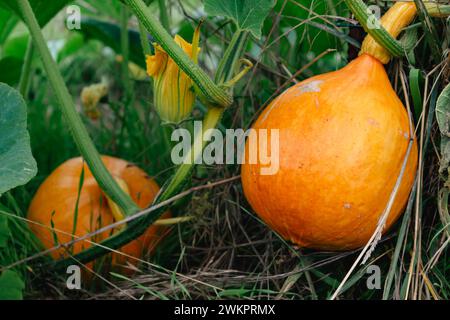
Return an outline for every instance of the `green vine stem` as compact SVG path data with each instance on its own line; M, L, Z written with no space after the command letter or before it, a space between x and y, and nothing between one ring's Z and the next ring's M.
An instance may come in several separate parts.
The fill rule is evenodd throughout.
M148 31L168 54L179 66L197 85L201 92L210 103L222 107L226 107L232 104L232 97L224 90L214 83L204 71L187 56L181 48L175 42L169 33L164 28L158 20L153 16L148 8L142 0L123 0L132 10Z
M428 13L431 17L440 18L444 18L450 16L450 5L438 4L440 3L425 2L424 4L426 9Z
M138 22L140 38L141 45L143 49L144 56L149 55L153 54L152 53L151 47L147 36L147 32L145 28L141 22L140 21Z
M154 200L153 205L157 205L174 196L181 191L187 182L189 176L195 165L193 160L199 157L203 154L203 150L209 137L205 135L208 129L217 128L219 124L225 108L209 105L203 121L201 134L194 137L193 145L188 153L186 157L191 160L189 164L183 164L178 167L174 175L168 183L163 187L161 192L158 197ZM149 214L128 223L125 230L103 241L97 246L93 246L74 256L75 261L86 263L110 252L108 248L113 249L117 249L138 237L146 231L148 227L158 219L166 209L162 207ZM229 45L220 64L228 64L232 70L236 70L238 64L242 55L247 37L240 37L241 43L234 46ZM56 262L55 267L56 270L63 270L73 263L73 258L68 258ZM221 79L226 82L232 79L234 75L233 73L221 74L226 71L225 70L217 71L216 78ZM240 48L240 51L232 54L236 47ZM201 148L195 148L196 145L201 145ZM222 60L229 60L228 62Z
M382 25L378 28L369 28L368 25L369 18L368 9L364 2L361 0L344 0L346 4L353 14L363 27L367 33L368 33L393 56L398 57L403 56L405 51L401 43L391 36Z
M31 77L32 63L33 59L34 51L33 41L31 37L28 41L24 62L21 72L20 80L19 82L18 89L22 96L26 99L28 95L29 85Z
M348 7L366 31L368 33L382 46L393 56L398 57L404 56L406 51L401 42L392 37L381 25L379 28L368 28L369 14L368 8L362 0L344 0ZM435 3L427 3L425 6L430 16L437 17L447 17L450 13L450 5L442 5Z
M236 62L240 57L240 53L244 49L241 47L245 45L248 34L247 32L237 31L232 38L227 50L226 51L224 56L219 64L215 78L215 82L221 85L227 81L231 79L235 71Z
M170 33L170 22L168 14L168 12L166 4L166 0L158 0L158 2L160 13L160 18L162 26Z
M163 201L167 200L181 190L181 189L187 181L187 178L191 172L197 159L202 157L204 147L206 146L206 141L210 140L212 132L210 129L216 128L218 123L219 123L223 113L223 108L219 108L210 106L206 114L202 124L203 130L201 133L194 137L194 141L188 153L185 157L191 161L187 164L181 164L168 184L158 198L155 203L159 203ZM197 148L197 146L201 146L201 148Z
M73 101L55 62L52 57L44 39L40 28L28 0L18 0L19 8L33 40L37 51L39 53L49 80L57 97L63 115L76 143L79 150L100 186L113 201L119 205L126 215L130 215L140 210L132 200L117 184L102 162L101 158L92 141L76 109Z

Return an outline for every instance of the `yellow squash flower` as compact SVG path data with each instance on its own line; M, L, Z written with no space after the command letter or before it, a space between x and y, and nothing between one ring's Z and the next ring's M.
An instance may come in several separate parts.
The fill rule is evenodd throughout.
M196 95L194 89L194 83L178 66L168 55L160 45L154 43L155 54L150 56L146 55L147 74L153 78L154 96L154 105L160 117L164 122L176 124L186 119L192 111ZM175 36L174 40L193 61L197 63L199 36L199 27L194 34L192 45L179 36Z

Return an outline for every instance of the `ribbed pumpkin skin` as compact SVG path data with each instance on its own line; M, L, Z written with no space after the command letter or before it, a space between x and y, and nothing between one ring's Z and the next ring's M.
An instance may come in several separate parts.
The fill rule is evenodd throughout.
M30 205L28 212L28 219L50 227L52 220L55 228L72 234L73 224L79 185L83 162L81 158L73 158L62 164L51 173L39 188ZM114 222L113 217L107 202L87 165L84 163L84 181L79 201L77 223L75 235L82 236ZM144 208L150 205L159 190L158 185L139 168L121 159L103 156L102 160L112 175L121 178L127 183L131 197L139 207ZM132 256L140 258L152 251L162 236L165 228L152 226L140 237L121 248L120 251ZM30 223L30 227L47 249L55 245L53 233L46 228ZM136 260L117 254L113 254L113 265L124 265L128 262L135 265ZM91 246L88 242L80 241L74 245L73 254L78 253ZM52 253L53 258L58 259L68 256L63 248ZM71 240L71 236L55 232L59 242L63 243ZM109 237L111 230L90 240L98 242ZM171 213L165 213L162 217L168 217Z
M410 138L407 112L391 86L383 65L373 57L363 54L341 70L313 77L291 87L278 97L266 108L253 125L253 129L279 129L279 171L274 175L260 175L261 164L243 164L241 170L242 182L245 195L252 207L267 224L284 237L301 246L326 250L346 250L363 246L370 238L387 203L400 171ZM387 230L397 219L404 208L414 180L417 163L417 146L415 140L402 182L387 222ZM246 151L246 161L249 148L247 140Z

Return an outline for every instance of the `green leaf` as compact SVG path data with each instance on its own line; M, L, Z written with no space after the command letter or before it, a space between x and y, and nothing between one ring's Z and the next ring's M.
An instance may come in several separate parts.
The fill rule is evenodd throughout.
M5 83L11 86L18 84L23 63L23 60L15 57L6 57L0 60L0 83ZM0 132L2 129L0 124L0 126ZM1 186L1 181L0 184Z
M409 78L410 90L412 98L414 109L414 116L416 120L417 122L419 118L422 111L422 104L421 83L422 78L421 75L420 70L415 68L410 68Z
M23 281L19 275L15 272L10 270L5 270L0 276L0 300L21 300L23 297L23 292L25 285Z
M449 125L450 117L450 83L444 89L440 95L437 101L436 108L436 117L441 133L445 136L450 137Z
M205 10L209 15L222 16L233 20L239 30L251 32L250 33L255 37L259 39L261 36L261 31L263 23L270 11L274 6L276 2L275 0L229 0L225 1L221 0L205 0Z
M26 183L37 174L37 168L35 160L32 155L30 145L30 138L27 129L27 109L24 101L20 94L14 89L5 84L0 83L0 195L9 190Z
M439 173L444 176L443 177L446 181L448 178L448 170L450 162L450 140L447 136L442 136L441 139L440 145L440 149L441 157L439 165Z
M6 40L16 25L18 21L17 17L13 15L7 10L0 8L0 44L3 44Z
M28 0L35 14L40 26L44 26L63 8L74 0ZM17 1L18 0L0 0L0 6L7 8L14 12L19 16L21 16Z
M9 231L7 216L3 215L0 214L0 248L5 248L7 244L7 241L10 236L10 229Z
M11 37L4 43L2 53L2 59L0 59L0 83L5 83L11 86L16 86L19 82L20 77L24 61L25 53L27 49L29 34L22 34L22 35Z
M4 57L14 57L23 60L25 56L28 44L29 36L28 34L23 34L18 36L14 36L8 39L4 45L3 52Z
M86 38L91 39L99 40L119 54L121 53L120 38L120 28L118 25L94 19L82 19L81 24L81 30L79 30ZM143 54L142 46L140 40L140 36L138 32L134 30L129 30L129 41L130 45L129 48L130 60L145 69L145 58Z

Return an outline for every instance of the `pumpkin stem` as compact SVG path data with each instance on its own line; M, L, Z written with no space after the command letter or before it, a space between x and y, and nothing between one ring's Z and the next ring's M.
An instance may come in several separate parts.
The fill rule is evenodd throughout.
M416 6L414 2L396 2L383 16L380 21L381 24L389 34L396 38L404 28L410 24L415 17L417 12ZM376 58L384 64L388 63L392 55L369 34L364 40L359 55L368 54Z

